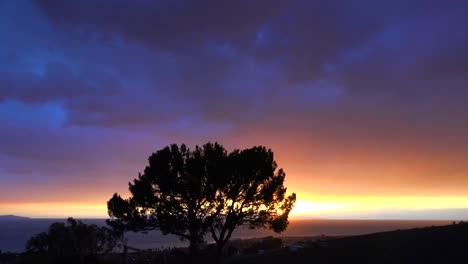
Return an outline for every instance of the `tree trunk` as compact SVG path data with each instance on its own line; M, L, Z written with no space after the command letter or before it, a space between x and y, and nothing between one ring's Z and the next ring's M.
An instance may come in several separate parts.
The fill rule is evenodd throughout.
M190 255L193 257L198 255L199 251L199 249L198 238L192 238L189 240L190 244L189 247Z
M126 241L124 245L123 256L123 264L127 264L128 249Z
M216 263L221 263L222 258L222 254L224 243L223 244L221 240L218 244L218 241L216 244L217 248L216 253Z

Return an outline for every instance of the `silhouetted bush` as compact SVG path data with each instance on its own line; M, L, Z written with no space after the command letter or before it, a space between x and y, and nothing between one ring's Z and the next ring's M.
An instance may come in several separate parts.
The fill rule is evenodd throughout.
M97 263L97 254L102 253L108 253L114 249L121 234L116 232L111 229L104 227L99 227L96 225L88 225L76 220L72 218L68 218L66 223L57 222L52 224L49 228L47 232L40 233L30 238L26 245L27 254L23 257L25 262L38 262L61 263Z

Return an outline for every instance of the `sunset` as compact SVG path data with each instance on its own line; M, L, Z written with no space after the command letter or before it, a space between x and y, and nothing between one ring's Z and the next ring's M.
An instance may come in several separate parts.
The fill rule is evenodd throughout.
M284 169L284 196L278 188L277 197L296 195L290 210L281 207L285 202L280 199L275 204L278 216L285 214L291 222L307 220L381 220L462 221L468 219L468 25L468 4L462 1L285 1L279 0L237 1L93 1L19 0L0 2L0 125L0 214L43 219L106 219L115 217L108 203L115 193L130 205L131 183L141 180L152 154L172 144L184 144L192 151L209 143L221 143L229 160L232 153L260 146L272 151L278 169L270 177L276 177L280 168ZM314 231L316 236L327 231Z

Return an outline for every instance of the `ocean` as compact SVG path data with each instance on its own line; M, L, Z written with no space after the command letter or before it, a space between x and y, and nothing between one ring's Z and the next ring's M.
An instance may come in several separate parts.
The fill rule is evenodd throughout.
M280 234L275 233L267 229L258 229L252 230L246 227L238 228L233 234L232 239L244 239L269 236L288 237L297 237L318 236L322 235L331 236L341 236L356 235L401 229L405 229L430 226L444 225L452 223L451 221L411 220L339 220L316 219L312 220L291 220L288 229L284 232ZM20 219L22 220L0 221L0 252L23 252L27 241L30 237L38 233L46 231L51 223L66 221L63 219ZM178 237L170 235L165 236L157 231L152 231L145 234L141 233L130 233L126 234L129 246L140 249L150 249L174 247L183 247L188 245L188 241L180 241ZM105 219L80 219L85 223L90 224L105 225ZM209 236L206 237L208 243L212 242Z

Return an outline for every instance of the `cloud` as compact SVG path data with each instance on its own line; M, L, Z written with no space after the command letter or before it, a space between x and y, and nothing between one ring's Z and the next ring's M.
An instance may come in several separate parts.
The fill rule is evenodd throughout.
M209 119L215 112L226 113L224 118L240 119L230 114L236 111L251 108L244 91L256 91L255 98L265 98L280 90L287 90L297 94L306 93L315 87L303 84L325 80L331 88L339 86L359 96L378 93L379 97L372 97L368 100L387 100L393 96L406 97L433 97L442 93L437 87L448 86L448 90L460 89L463 85L463 73L466 66L466 34L456 28L466 22L466 18L455 3L442 4L436 1L425 2L421 4L394 1L390 3L376 3L372 1L360 1L352 3L296 1L286 4L281 1L257 1L253 3L242 0L227 4L214 1L191 1L131 2L119 1L103 3L84 1L70 5L57 1L40 1L39 5L57 30L66 31L84 31L83 39L95 35L124 40L122 45L141 44L155 54L171 54L179 70L170 78L177 79L174 85L164 84L157 91L171 90L169 99L189 98L184 104L194 104L190 107L200 109ZM248 79L253 89L232 86L239 79ZM279 92L274 100L279 101L284 93ZM203 109L213 104L217 111ZM253 82L248 74L259 75ZM268 73L275 72L275 76L267 78ZM226 105L222 111L215 105ZM255 68L248 66L253 61Z
M0 29L6 41L0 45L0 93L1 166L5 175L29 175L36 170L50 180L68 174L90 179L101 173L113 172L127 179L143 167L145 158L158 147L173 143L201 144L209 140L218 140L232 148L264 144L278 151L292 172L311 183L318 182L317 190L333 191L335 182L344 182L354 187L367 184L376 190L393 191L390 187L376 188L382 170L389 172L381 177L388 180L396 174L401 176L396 184L402 189L427 177L430 183L440 183L444 177L455 179L464 173L464 149L468 148L466 116L468 55L465 11L467 6L464 2L416 1L393 1L385 3L367 0L357 1L231 1L77 1L72 3L54 0L0 2ZM456 184L451 180L441 185L450 190ZM414 181L404 181L413 174L417 174ZM432 164L421 170L422 164Z

